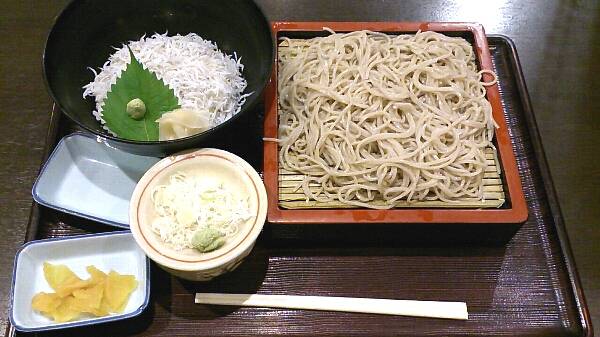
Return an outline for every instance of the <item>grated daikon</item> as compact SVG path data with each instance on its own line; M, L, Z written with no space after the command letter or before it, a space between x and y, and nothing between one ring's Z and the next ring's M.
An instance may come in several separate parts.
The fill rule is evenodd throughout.
M225 238L231 237L237 233L240 225L252 218L247 199L237 197L222 184L210 179L179 173L170 176L168 184L156 186L152 191L151 197L158 217L151 224L152 230L166 243L170 244L174 249L179 250L186 248L193 248L192 239L195 233L207 229L217 230Z

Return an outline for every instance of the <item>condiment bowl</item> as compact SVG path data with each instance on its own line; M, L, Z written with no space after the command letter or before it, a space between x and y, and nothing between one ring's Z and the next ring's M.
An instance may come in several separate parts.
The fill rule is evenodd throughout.
M131 199L129 211L130 228L136 241L149 258L153 260L161 267L175 276L194 281L206 281L236 268L251 251L263 227L266 218L267 204L266 190L259 175L247 162L235 155L225 151L216 149L200 149L176 154L163 159L150 168L137 184ZM192 248L177 249L172 245L165 242L152 230L152 223L158 216L152 199L152 195L156 187L168 183L171 176L176 173L184 173L217 182L230 191L237 197L247 199L251 217L239 226L236 234L228 238L223 246L213 251L204 253Z
M213 138L216 134L224 132L242 115L257 112L253 107L258 101L271 72L274 50L274 44L269 24L259 7L252 0L235 0L223 1L201 0L72 0L57 18L48 36L43 57L44 77L48 91L60 109L77 124L93 134L104 138L115 147L131 153L160 156L195 147ZM195 33L205 39L215 42L220 50L228 55L236 54L244 65L243 76L248 83L244 92L249 94L239 113L223 123L196 135L168 141L132 141L109 134L92 115L95 105L94 99L90 97L84 99L82 86L94 80L94 74L89 68L99 69L114 51L113 47L121 47L124 43L157 33L166 33L170 35Z
M82 235L32 241L23 245L16 255L13 276L10 317L11 324L19 331L29 332L69 328L109 322L133 317L142 313L149 303L150 287L150 267L149 262L142 250L138 247L129 231ZM113 270L121 274L134 275L139 284L130 296L126 306L123 312L102 317L84 316L77 320L63 323L55 322L32 309L31 302L34 295L39 292L53 292L44 276L43 265L45 261L54 264L64 264L84 280L90 277L86 270L86 266L92 265L105 272Z

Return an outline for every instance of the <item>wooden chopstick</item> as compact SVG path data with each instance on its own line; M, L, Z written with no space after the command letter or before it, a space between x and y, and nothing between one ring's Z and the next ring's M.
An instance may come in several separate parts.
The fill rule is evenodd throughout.
M404 300L366 298L311 296L277 295L241 294L207 293L196 293L195 303L202 304L282 308L316 310L354 312L409 316L465 320L469 318L466 303L462 302Z

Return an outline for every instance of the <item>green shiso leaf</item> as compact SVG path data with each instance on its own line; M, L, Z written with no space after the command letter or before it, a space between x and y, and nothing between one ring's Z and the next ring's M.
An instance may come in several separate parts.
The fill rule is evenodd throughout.
M172 89L161 80L152 72L144 68L135 57L133 53L129 48L131 61L112 86L103 104L103 118L108 128L119 137L131 140L146 141L159 140L159 127L156 121L164 113L179 108L178 100ZM142 99L146 107L146 112L142 119L137 120L132 118L127 112L127 103L136 98Z

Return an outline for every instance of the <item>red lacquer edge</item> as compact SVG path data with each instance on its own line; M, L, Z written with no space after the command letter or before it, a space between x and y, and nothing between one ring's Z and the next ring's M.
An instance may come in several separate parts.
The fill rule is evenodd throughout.
M263 168L264 180L268 196L268 211L267 218L270 223L289 224L302 223L306 224L329 223L521 223L527 220L528 211L510 138L506 124L497 85L487 86L487 96L492 106L493 115L499 127L494 134L497 140L500 159L508 189L511 208L503 209L400 209L382 210L360 209L323 209L293 210L283 209L278 206L278 145L274 142L264 141ZM449 31L459 32L464 31L470 32L474 35L475 50L482 69L493 70L489 49L483 26L475 23L384 22L272 22L272 28L275 40L281 31L320 31L325 27L342 32L361 30L368 30L388 32L411 32L431 30L440 32ZM265 91L264 138L277 138L278 119L277 114L277 53L275 53L273 72ZM491 81L491 75L484 73L484 80Z

